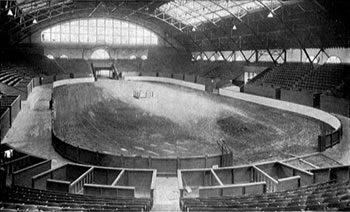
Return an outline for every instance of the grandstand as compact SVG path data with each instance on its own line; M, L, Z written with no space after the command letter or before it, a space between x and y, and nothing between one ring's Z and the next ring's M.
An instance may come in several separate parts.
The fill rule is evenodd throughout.
M31 1L9 0L0 2L0 207L0 211L239 211L349 211L350 155L350 54L349 7L346 0L333 1L323 0L220 0L216 1L184 0L109 1L105 0L35 0Z

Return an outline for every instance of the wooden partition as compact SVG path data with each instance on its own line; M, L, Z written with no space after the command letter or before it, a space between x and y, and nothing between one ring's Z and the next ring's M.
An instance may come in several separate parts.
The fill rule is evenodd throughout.
M265 97L271 98L275 99L276 97L276 88L269 86L260 86L247 84L247 85L244 86L244 92L250 94L252 94Z
M46 184L46 189L48 190L62 192L69 193L70 189L70 181L63 180L51 179L47 179Z
M10 123L11 127L14 121L21 109L21 103L20 96L5 96L1 98L0 99L0 108L6 108L6 107L10 108L10 117L11 115Z
M318 151L321 152L325 151L326 149L331 148L335 145L339 143L340 143L341 140L343 135L343 127L342 124L339 128L327 134L318 136Z
M81 193L95 195L107 196L111 195L114 197L124 197L149 198L153 199L154 195L155 183L157 171L150 169L126 169L85 165L69 163L65 165L52 170L47 171L32 177L32 188L62 191L70 193Z
M47 160L43 159L41 162L35 163L31 165L29 164L25 167L18 170L12 173L12 184L17 186L30 187L32 186L32 183L31 178L36 175L43 172L51 169L51 160Z
M321 168L310 170L314 175L314 183L321 183L331 181L344 182L348 182L350 179L350 166L337 166L333 167Z
M253 177L252 177L254 182L266 182L266 192L270 193L272 192L276 192L278 189L278 181L276 180L272 177L257 167L255 166L253 166Z
M96 196L111 197L119 198L122 197L122 198L129 197L135 197L135 187L125 186L114 186L110 185L92 184L84 184L84 194L92 195Z
M346 117L350 117L350 101L349 99L339 98L333 96L325 95L321 95L320 100L320 108L325 111L332 113L340 114L341 115Z
M257 194L261 194L266 193L266 183L264 182L257 182L255 183L240 184L228 185L213 186L203 187L199 187L199 198L219 197L223 197L227 196L228 197L244 195Z
M2 141L5 136L10 128L11 126L11 121L10 109L8 108L0 108L0 141Z
M2 158L2 164L1 162L0 167L7 171L6 177L4 179L8 185L31 187L31 178L34 176L51 168L51 160L49 160L30 155L20 152L16 151L6 144L0 146L5 150L0 152L3 154L7 149L12 151L12 158Z
M69 193L81 193L84 187L85 182L86 183L88 184L93 182L93 167L92 167L88 170L78 178L69 185Z

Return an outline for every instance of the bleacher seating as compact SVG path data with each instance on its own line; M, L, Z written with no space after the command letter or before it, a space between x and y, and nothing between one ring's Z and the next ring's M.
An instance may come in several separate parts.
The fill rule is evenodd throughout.
M337 211L339 210L350 211L350 182L343 183L327 182L325 183L317 184L293 190L272 193L252 195L232 197L212 198L183 198L180 200L180 204L182 211L192 212L199 211L305 211L303 210L312 211Z
M25 67L18 65L12 64L12 66L10 66L2 64L0 67L0 76L1 90L5 93L9 95L21 95L21 100L25 100L32 90L33 88L33 82L32 78L26 73L31 73L30 68L31 67Z
M15 186L7 189L2 193L7 195L1 195L0 212L1 208L8 209L14 209L34 211L141 211L149 211L152 205L152 201L148 198L121 198L99 197L88 195L73 194L60 192L41 190L29 188Z
M275 67L268 71L262 73L252 80L251 79L251 83L267 85L271 85L278 86L282 88L289 89L293 88L296 82L300 80L312 70L312 66L308 64L296 63L287 63Z
M334 91L338 88L341 91L341 87L345 87L345 84L347 84L344 80L349 78L350 74L349 69L350 71L350 66L346 65L338 64L326 64L317 68L311 72L302 80L297 84L297 87L302 89L322 92L325 91Z
M267 70L261 73L248 82L251 84L266 86L280 87L285 89L302 90L314 92L326 92L332 95L345 98L349 97L348 93L346 92L349 87L350 81L350 66L342 64L325 64L320 66L315 64L313 68L310 64L294 63L286 63Z

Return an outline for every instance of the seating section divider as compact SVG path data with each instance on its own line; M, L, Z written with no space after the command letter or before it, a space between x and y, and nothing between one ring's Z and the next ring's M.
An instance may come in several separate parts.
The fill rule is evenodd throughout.
M197 169L182 169L178 170L178 185L180 192L180 198L194 198L219 197L257 193L271 193L279 191L294 189L298 188L302 186L309 185L314 183L314 174L312 173L284 163L273 161L249 165L217 168ZM304 184L300 183L303 181Z

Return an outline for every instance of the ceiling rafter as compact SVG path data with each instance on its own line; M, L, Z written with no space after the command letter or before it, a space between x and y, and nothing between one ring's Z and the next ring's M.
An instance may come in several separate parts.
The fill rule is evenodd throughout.
M260 4L271 12L274 16L274 17L278 17L277 18L283 25L293 36L297 42L300 46L300 47L306 55L308 59L308 61L312 64L313 64L311 59L307 51L306 50L305 46L301 40L298 37L295 33L274 10L270 8L266 5L260 0L255 0L256 3ZM284 4L279 0L277 1L280 2L281 6L282 5Z
M239 17L235 14L234 14L230 11L221 5L216 3L217 2L212 2L228 12L231 16L235 18L245 25L246 25L246 26L253 34L259 41L261 43L263 43L262 39L258 36L257 32L253 29L252 28L252 27L241 18ZM276 62L273 57L269 49L267 47L267 50L270 56L274 63L276 63ZM240 50L242 54L245 58L246 61L249 61L245 56L242 51L243 50ZM237 5L236 3L237 6L241 7L241 5ZM248 11L246 11L247 13L248 15ZM230 34L229 37L231 38ZM256 46L255 49L257 49Z

